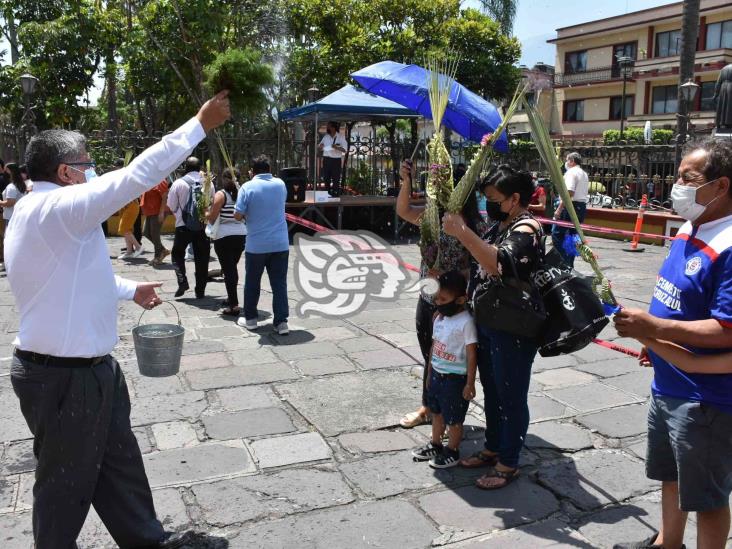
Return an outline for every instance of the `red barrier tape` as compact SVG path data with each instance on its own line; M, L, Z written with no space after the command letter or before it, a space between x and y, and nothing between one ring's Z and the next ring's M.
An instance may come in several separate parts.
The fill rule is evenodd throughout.
M313 222L297 216L287 213L286 214L286 219L291 222L299 224L303 226L319 232L332 232L332 230ZM637 358L640 356L640 353L631 349L599 339L593 339L593 342L606 348ZM420 269L415 266L404 262L399 263L408 270L416 272L420 272ZM536 218L540 220L543 218Z

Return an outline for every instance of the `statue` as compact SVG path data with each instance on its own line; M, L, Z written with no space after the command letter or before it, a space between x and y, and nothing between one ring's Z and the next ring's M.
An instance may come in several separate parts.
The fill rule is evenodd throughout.
M716 104L716 113L715 124L717 131L721 130L732 131L732 64L727 64L721 71L715 86L714 97Z

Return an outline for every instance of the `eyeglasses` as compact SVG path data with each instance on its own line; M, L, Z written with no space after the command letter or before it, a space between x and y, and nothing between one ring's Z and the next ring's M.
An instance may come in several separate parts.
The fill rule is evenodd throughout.
M89 161L91 162L67 162L63 163L69 166L81 166L96 167L96 163L93 161Z

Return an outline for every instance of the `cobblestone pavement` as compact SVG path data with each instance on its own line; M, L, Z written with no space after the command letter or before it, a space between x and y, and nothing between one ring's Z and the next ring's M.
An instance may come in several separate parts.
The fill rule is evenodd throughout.
M125 370L132 398L132 421L144 458L160 518L168 529L194 528L201 532L199 547L418 548L437 546L460 548L507 547L610 547L614 542L645 538L659 521L659 486L644 477L645 419L651 372L639 369L633 359L595 345L571 355L535 361L530 399L532 421L522 459L522 478L502 491L487 493L473 487L474 472L456 469L437 472L412 460L407 450L427 440L428 426L408 431L397 427L399 417L417 406L422 362L414 329L415 293L391 303L373 303L358 316L340 321L292 318L289 337L276 336L267 320L257 334L248 333L217 313L224 291L223 283L210 283L205 301L192 300L192 292L175 302L187 332L180 374L174 377L153 379L139 375L130 333L141 312L133 303L121 303L119 322L121 339L115 353ZM18 321L6 278L0 280L0 548L29 548L34 461L31 440L9 380L10 355ZM596 240L594 247L623 304L646 306L665 250L651 247L641 254L627 254L620 243ZM114 262L116 272L138 280L163 281L163 297L170 300L177 284L170 265L154 270L144 262ZM80 548L115 546L92 510L79 539ZM471 407L463 453L481 447L483 416L480 393ZM144 321L176 318L172 307L165 306L146 314ZM260 305L262 318L270 318L271 298L267 284ZM416 245L397 247L406 261L418 262ZM602 336L638 348L637 343L620 340L610 327ZM121 240L109 239L110 253L117 256ZM291 307L300 299L290 276ZM694 528L690 526L686 541L693 546Z

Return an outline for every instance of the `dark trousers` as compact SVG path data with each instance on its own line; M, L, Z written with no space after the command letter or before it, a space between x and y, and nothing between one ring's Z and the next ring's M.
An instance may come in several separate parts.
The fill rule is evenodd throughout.
M153 243L154 249L154 254L156 258L160 257L164 249L161 239L161 225L158 215L151 215L149 216L145 216L143 232L144 236Z
M427 366L430 356L432 343L433 327L433 317L436 310L435 306L421 297L418 301L416 312L416 330L420 349L424 359L425 368L424 368L422 384L422 405L427 407L427 374L428 370Z
M110 355L93 367L68 368L46 367L13 357L11 381L27 423L34 436L34 453L38 461L35 474L33 514L33 531L36 549L72 549L92 504L115 541L122 548L156 545L164 536L163 527L156 517L151 493L139 447L130 425L130 402L125 378L118 364Z
M478 367L485 398L484 406L486 419L485 448L490 451L497 452L501 463L512 468L518 466L519 457L529 425L528 393L532 366L537 350L535 340L515 336L505 332L478 326Z
M564 249L564 239L567 234L576 234L576 229L554 225L551 233L553 246L558 252L568 266L573 267L575 256L566 253ZM587 202L578 202L572 201L580 223L584 222L587 206ZM563 208L560 218L561 221L565 221L572 222L566 209L567 208Z
M141 243L143 234L142 227L142 216L141 212L138 212L138 215L135 221L133 228L133 234L137 241Z
M203 294L206 287L208 276L208 266L210 255L210 243L208 238L205 234L204 230L196 231L192 231L184 227L177 227L175 231L174 242L171 254L172 262L175 268L178 283L179 287L188 284L186 274L185 257L186 247L192 243L194 258L196 284L195 289L196 294Z
M325 183L331 192L331 195L336 196L340 195L341 182L342 159L338 158L323 157L323 166L322 179Z
M287 290L287 278L289 251L267 253L245 253L244 311L246 320L256 319L258 315L257 308L261 290L261 279L266 268L273 295L273 323L276 327L281 322L287 321L289 314L289 310Z
M246 236L242 235L233 235L214 240L214 248L223 272L228 301L228 306L232 308L239 305L237 288L239 279L238 272L238 264L245 247Z

